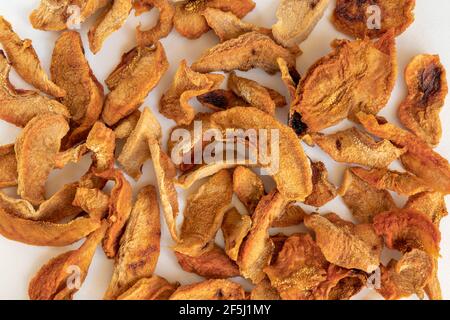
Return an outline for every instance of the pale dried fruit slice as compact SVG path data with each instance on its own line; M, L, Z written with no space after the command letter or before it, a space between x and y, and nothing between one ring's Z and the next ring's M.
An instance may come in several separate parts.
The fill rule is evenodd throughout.
M109 170L113 169L114 165L115 137L114 131L110 129L100 122L96 122L89 133L86 142L86 146L89 150L93 152L93 164L95 168L95 172L98 173Z
M202 74L194 71L187 66L186 60L182 60L176 73L172 84L168 91L161 97L159 108L160 113L166 117L173 120L179 125L189 125L193 120L195 116L195 109L189 104L189 100L193 98L217 89L225 78L221 75L215 74Z
M323 163L319 161L315 162L311 161L312 175L312 181L313 189L311 194L305 199L304 204L316 207L320 207L324 205L335 198L337 195L336 187L328 180L328 171Z
M325 135L318 133L312 133L311 136L314 142L331 157L338 162L358 164L365 166L379 168L384 168L388 166L406 152L406 148L397 148L389 140L376 141L368 134L353 127L346 130L337 132L333 134Z
M181 286L174 292L170 298L170 300L245 300L245 293L243 288L237 283L232 282L228 280L220 279L215 280L209 280L189 285Z
M297 225L300 225L304 220L304 218L307 214L302 208L294 204L289 204L281 215L273 221L271 227L276 228L282 228L289 227Z
M158 83L167 70L169 65L167 59L164 49L161 43L157 42L154 47L136 47L124 55L121 62L109 76L106 81L106 83L111 92L107 95L102 116L103 119L107 125L112 126L125 117L129 115L139 108L149 93Z
M34 205L38 205L45 200L45 185L47 178L55 164L55 156L59 151L61 143L61 139L65 136L69 129L67 122L63 116L47 114L33 118L26 126L20 134L16 141L15 148L17 160L18 178L18 194L24 199L29 201Z
M293 46L302 42L307 38L323 15L329 3L329 0L282 0L279 5L276 14L278 20L277 23L272 26L272 31L276 41L286 47Z
M291 98L293 101L296 97L297 92L299 83L300 83L301 77L297 70L296 70L295 66L289 66L287 62L282 58L280 57L281 58L277 58L277 62L279 69L281 73L281 78L286 87L287 88Z
M38 57L29 39L23 40L14 32L9 22L8 22L0 15L0 42L7 54L9 60L17 72L24 80L32 85L39 90L56 97L62 97L66 94L64 90L51 81L49 79L41 65Z
M175 291L179 285L177 284L170 284L167 280L156 275L151 276L153 277L140 279L137 283L117 298L117 300L168 300L169 298Z
M226 212L223 220L221 228L223 235L225 243L225 252L233 261L237 261L241 245L249 232L252 224L252 220L249 215L242 215L238 212L236 208L232 208Z
M217 173L213 176L194 193L188 197L186 207L184 213L184 219L180 236L180 241L174 248L175 251L194 257L197 257L211 249L211 243L214 239L217 232L220 228L226 211L230 208L233 191L232 188L232 177L228 171L222 170Z
M444 195L438 192L422 192L424 193L419 193L410 197L405 205L404 209L410 209L418 211L423 213L430 217L431 221L436 225L439 226L442 218L447 216L448 214L444 197Z
M418 55L410 62L405 70L405 79L408 89L408 95L399 107L398 114L400 120L404 126L433 147L438 144L442 136L442 128L439 116L441 110L444 104L448 89L446 75L446 71L440 61L439 55Z
M155 188L152 186L147 186L140 191L132 211L125 231L120 241L120 248L116 259L114 272L110 283L104 298L107 299L113 299L117 297L133 286L137 281L143 278L151 277L156 267L160 251L160 244L161 230L159 212L159 207Z
M260 200L265 193L264 184L260 177L256 174L250 169L246 167L239 166L234 169L233 175L233 190L236 195L240 201L244 204L250 214L252 214Z
M173 27L173 19L175 12L173 4L168 0L139 0L140 6L144 5L151 8L156 7L159 11L159 19L155 27L145 31L141 30L141 25L138 26L136 32L137 41L140 46L148 46L154 44L161 39L167 37L171 31ZM137 5L135 1L134 6Z
M333 23L338 30L356 38L363 38L367 36L371 38L377 38L394 28L394 34L397 36L404 32L414 20L413 10L415 6L415 0L373 0L369 1L349 0L337 0L336 5L332 19ZM379 14L380 22L378 23L376 14Z
M98 219L102 219L108 213L110 200L109 196L98 189L87 188L83 187L78 187L76 191L72 204L77 207L81 208L84 212L88 213L90 217L97 217Z
M215 71L224 71L229 72L237 69L243 71L247 71L254 68L260 68L271 74L275 73L279 70L277 62L277 58L283 58L291 68L295 65L296 56L288 50L278 45L269 37L258 32L249 32L242 35L237 38L231 39L215 46L204 53L200 59L191 66L194 71L205 73ZM228 58L233 56L233 59Z
M83 157L85 155L89 152L89 150L86 146L86 144L80 144L75 147L71 147L71 148L64 151L58 153L55 158L55 163L54 167L58 169L62 169L63 168L71 163L78 163Z
M216 162L211 164L202 165L198 168L193 171L188 172L185 174L180 176L176 182L178 186L184 189L188 189L196 182L200 180L211 176L222 170L235 168L238 165L235 163L231 163L224 161L220 162Z
M116 136L116 139L126 139L129 137L136 127L139 120L141 116L141 111L137 110L125 118L118 122L114 129L114 132Z
M14 148L14 144L0 146L0 188L15 186L17 185L18 181L17 162Z
M90 29L88 35L90 47L91 51L95 54L99 52L101 49L105 40L113 33L122 27L129 15L132 8L132 0L113 0L112 4L107 6L104 12L99 16L94 24Z
M66 252L52 259L43 266L33 278L30 282L28 292L29 296L31 300L67 300L72 299L74 294L77 292L87 275L89 268L97 247L105 235L107 224L103 222L102 226L95 231L90 235L79 249ZM77 285L73 285L70 281L70 276L75 273L79 276Z

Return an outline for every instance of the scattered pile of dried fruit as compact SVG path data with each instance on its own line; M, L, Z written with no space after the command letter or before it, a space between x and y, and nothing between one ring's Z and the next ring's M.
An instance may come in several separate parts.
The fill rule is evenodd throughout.
M4 18L0 16L0 42L5 52L0 54L0 118L23 129L15 144L0 147L0 188L16 186L20 200L0 193L0 233L6 238L37 246L66 246L86 237L82 247L53 258L39 270L29 284L30 299L71 299L77 289L66 286L68 267L77 265L84 281L96 247L101 243L107 257L115 260L115 270L104 299L349 299L366 286L369 275L380 267L382 284L377 290L385 299L397 299L415 294L422 298L425 292L430 299L442 299L437 273L440 237L439 222L447 213L444 196L450 192L450 169L448 161L433 150L442 136L439 116L447 91L446 75L438 56L422 55L415 57L404 72L409 93L397 112L406 131L376 116L389 100L397 75L395 38L413 22L414 1L370 0L382 9L382 29L367 30L367 1L339 0L332 19L337 28L359 40L334 40L332 52L317 61L302 78L295 69L299 43L305 40L325 11L329 0L282 0L277 13L278 22L270 30L240 20L256 6L252 0L192 0L188 1L150 0L85 1L81 2L81 23L100 9L105 10L88 33L91 51L98 52L106 38L123 25L133 7L137 16L156 7L160 12L159 23L150 30L136 29L137 47L123 55L122 61L105 81L110 91L105 97L103 88L89 67L79 33L65 30L55 44L49 78L43 70L30 40L22 40ZM279 170L272 175L277 187L266 194L261 178L247 167L221 163L175 166L169 155L175 146L169 143L167 154L161 144L161 127L148 108L137 110L170 66L160 39L167 36L173 28L191 40L212 29L221 41L190 66L183 60L168 91L160 99L159 112L177 123L177 127L192 131L194 119L203 121L203 129L277 129L279 133ZM154 274L160 251L160 205L174 242L173 249L182 268L210 280L181 287ZM275 110L288 104L283 95L254 81L235 75L235 70L260 68L271 74L279 71L291 98L289 127L274 118ZM51 170L77 162L88 153L92 154L92 166L79 181L65 186L49 199L45 199L45 184ZM57 9L52 0L43 0L30 17L34 29L61 31L68 29L67 10L72 1L60 1ZM301 147L300 139L327 152L335 161L365 166L348 168L340 189L329 183L324 163L310 161ZM306 214L295 202L320 207L340 195L359 224L343 220L336 214ZM144 162L152 160L158 185L143 187L133 205L131 188L123 173L138 181ZM176 184L186 189L202 178L209 179L187 198L180 233L176 224L179 208ZM270 236L269 228L302 224L312 233ZM8 80L11 65L23 79L40 91L27 91L14 88ZM362 126L326 135L319 132L347 118ZM402 252L401 259L382 266L380 255L384 246ZM227 278L242 276L256 285L250 293ZM193 97L215 112L198 115L188 101ZM397 208L388 190L410 197L404 208ZM230 204L234 193L249 212L242 214ZM391 171L387 167L399 158L408 172ZM121 170L115 167L116 140L126 141L117 158ZM226 245L222 249L214 241L221 228ZM225 77L215 71L230 72L227 89L219 89ZM108 180L115 183L109 195L103 190ZM195 146L183 147L186 153Z

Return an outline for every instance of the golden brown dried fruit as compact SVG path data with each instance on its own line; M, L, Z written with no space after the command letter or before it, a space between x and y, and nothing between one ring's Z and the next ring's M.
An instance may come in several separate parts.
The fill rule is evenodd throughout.
M228 280L220 279L215 280L209 280L189 285L182 286L178 288L170 298L170 300L245 300L245 293L243 289L239 284L232 282Z
M131 134L134 130L141 116L141 111L137 110L125 118L118 122L114 129L114 134L115 132L116 139L127 139Z
M96 173L99 173L104 171L111 170L114 166L115 136L114 131L108 128L101 122L96 122L89 133L86 142L86 146L89 150L93 152L93 161Z
M109 76L106 81L108 87L111 91L108 95L106 99L102 116L105 123L111 126L132 113L141 106L142 103L151 90L157 85L168 68L168 61L163 47L161 43L157 42L154 48L146 47L137 47L125 54L122 58L121 62Z
M291 124L295 129L294 119L296 112L300 115L302 123L307 126L308 132L316 132L334 125L347 117L353 118L358 111L375 114L386 105L394 86L397 73L395 41L392 33L387 33L384 37L374 44L369 39L352 41L344 40L335 41L332 45L334 50L326 56L320 59L311 67L301 82L299 92L296 99L291 107Z
M247 71L253 68L261 68L271 74L276 73L279 69L277 62L277 58L283 58L291 68L295 65L296 56L288 50L278 45L269 37L258 32L249 32L242 35L237 38L231 39L215 46L203 54L204 55L191 66L194 71L205 73L215 71L224 71L229 72L237 69L243 71ZM231 56L235 58L232 59L228 58Z
M236 167L238 165L235 163L229 163L225 161L217 162L211 164L201 165L193 171L190 171L185 174L180 176L176 182L178 186L184 189L190 188L195 182L213 175L218 172L225 169L231 169Z
M225 243L225 252L233 261L237 261L239 253L240 248L242 243L249 232L252 224L252 220L249 215L242 215L238 212L236 208L232 208L226 212L221 227Z
M102 226L95 231L90 235L79 249L70 251L53 258L44 265L33 278L30 282L28 292L29 296L31 300L70 300L78 290L85 279L97 247L105 235L107 224L103 222ZM79 285L75 285L69 286L70 282L69 276L77 270Z
M410 209L418 211L423 213L427 215L435 225L439 226L440 222L442 218L448 215L448 213L444 197L441 193L437 192L422 192L424 193L419 193L410 197L405 205L404 209Z
M316 207L320 207L324 205L335 198L337 195L336 187L328 181L328 172L324 164L319 161L315 162L311 161L312 177L312 181L313 189L311 194L305 199L304 204Z
M371 38L376 38L381 36L393 28L396 37L404 32L414 20L413 10L415 6L415 0L373 0L369 1L347 0L337 0L335 10L332 19L334 25L340 31L356 38L363 38L367 36ZM379 24L374 20L374 16L378 11L381 19Z
M298 206L293 204L289 204L284 211L279 217L274 220L271 227L276 228L283 228L298 225L302 223L304 219L304 218L307 214L306 213L302 208Z
M121 295L116 300L168 300L177 288L179 284L171 284L165 279L155 275L151 276L153 277L140 279L136 284Z
M427 295L430 300L443 300L441 286L438 277L438 260L434 258L434 268L433 273L427 284L424 289Z
M105 40L113 33L122 27L129 15L132 8L132 0L113 0L112 4L108 5L105 9L103 13L99 16L94 24L90 29L88 33L89 42L91 51L95 54L99 52L101 49Z
M378 238L370 225L354 225L341 219L337 216L333 215L327 217L323 217L318 215L305 216L305 225L310 229L314 230L317 244L320 248L328 261L341 267L349 269L357 269L365 272L370 273L377 269L380 263L380 257L382 246L381 239Z
M301 77L297 70L296 70L295 66L289 66L287 62L282 58L280 57L281 58L277 58L277 62L279 69L281 73L281 78L286 87L287 88L291 98L291 101L295 99Z
M378 214L374 219L373 225L377 234L384 237L385 243L388 248L399 250L405 253L413 249L420 249L437 258L439 255L439 244L441 238L439 230L425 214L411 209L398 209Z
M64 90L51 81L49 79L41 65L38 57L29 39L23 40L14 32L10 24L0 15L0 42L7 54L9 60L19 75L26 81L38 89L50 95L57 97L62 97L66 94Z
M230 208L233 191L232 188L232 177L228 171L222 170L214 175L193 194L188 197L186 207L184 213L184 221L181 229L180 242L174 248L175 251L194 257L197 257L211 249L211 244L222 223L225 212Z
M311 137L316 144L336 161L341 162L358 164L370 167L381 168L388 167L393 161L397 159L406 152L406 148L397 148L389 140L376 141L368 134L354 127L349 129L328 135L324 135L319 133L312 133Z
M408 89L408 95L399 107L398 114L400 120L404 126L433 147L438 144L442 136L442 129L439 114L444 104L448 89L446 77L446 72L437 55L418 55L410 62L405 71L405 79Z
M348 168L345 172L344 178L341 186L338 191L338 192L342 197L345 203L349 208L356 219L362 223L372 223L373 217L382 212L392 210L397 208L393 199L389 192L385 190L380 190L370 185L361 179Z
M23 130L17 139L15 146L17 160L18 178L18 194L24 199L29 201L34 205L38 205L45 200L45 183L50 172L53 168L55 164L55 156L59 151L62 139L68 131L69 127L64 117L60 115L53 115L49 114L47 115L37 116L30 121Z
M159 11L159 19L156 26L148 30L144 31L141 30L141 25L137 26L136 34L138 45L143 46L148 46L154 44L159 40L166 37L171 31L173 27L173 19L175 12L174 6L170 1L166 0L139 0L140 3L151 8L156 7Z
M110 283L104 298L107 299L113 299L117 297L133 286L137 281L143 278L151 277L156 267L160 251L160 243L161 231L158 202L155 188L152 186L147 186L140 191L132 211L124 233L120 241L120 248L116 259L114 272Z
M76 193L73 199L72 205L81 208L84 212L88 213L90 217L96 217L101 220L109 210L109 206L110 200L109 196L98 189L86 188L81 187L76 189Z
M85 144L81 144L74 147L58 153L55 157L55 163L54 167L58 169L62 169L63 168L71 163L78 163L89 151Z
M246 102L235 94L231 90L217 89L197 97L198 101L204 106L214 111L222 111L233 107L240 106L249 106L247 102Z
M302 42L307 38L323 15L325 10L328 6L329 0L282 0L279 5L276 14L278 20L277 23L272 26L272 31L276 41L286 47L293 46Z
M192 39L198 38L210 29L206 20L202 13L208 8L215 8L227 12L231 12L240 18L244 17L248 13L255 7L255 3L251 0L186 0L176 4L175 8L174 25L178 32L185 37Z
M265 279L259 283L255 286L251 292L250 296L250 300L281 300L281 298L276 289L271 285L270 280L266 279Z
M239 199L246 207L249 213L252 214L260 200L265 193L264 185L263 182L258 175L256 175L250 168L239 166L234 169L233 175L233 190Z
M17 185L18 181L17 164L15 152L14 148L14 144L10 144L8 145L0 146L0 188L15 186Z
M168 91L161 97L159 109L160 113L166 117L173 120L179 125L189 125L193 120L195 116L195 110L189 103L190 99L217 89L225 78L221 75L215 74L203 74L195 72L187 66L186 60L182 60L175 76L172 84Z

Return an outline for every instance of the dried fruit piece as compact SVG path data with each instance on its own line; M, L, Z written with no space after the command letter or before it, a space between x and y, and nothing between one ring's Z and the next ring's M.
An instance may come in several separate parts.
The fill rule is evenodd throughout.
M113 299L120 295L133 286L139 280L147 277L151 277L156 267L160 251L160 243L161 231L158 202L155 188L152 186L147 186L140 191L132 211L125 231L120 241L120 248L115 263L115 267L113 275L104 299Z
M96 173L97 173L113 169L114 165L115 137L115 135L113 131L100 122L96 122L92 128L87 138L86 142L86 146L89 150L93 152L93 161Z
M440 283L438 277L438 260L434 258L434 268L433 273L430 279L424 289L427 295L430 300L443 300L441 288Z
M444 104L448 89L446 77L446 71L441 63L438 55L418 55L409 63L405 71L405 79L408 89L408 95L399 107L398 114L400 120L404 126L433 147L438 144L442 136L442 129L439 114Z
M253 68L260 68L271 74L275 73L279 70L277 62L277 58L283 58L291 68L296 65L296 56L288 50L278 45L269 37L258 32L249 32L242 35L237 38L231 39L215 46L203 54L204 55L191 66L194 71L205 73L215 71L223 71L230 72L237 69L243 71L247 71ZM230 60L230 56L235 58Z
M406 152L406 148L397 148L389 140L376 141L369 135L354 127L349 129L328 135L324 135L319 133L312 133L311 137L316 144L336 161L341 162L358 164L370 167L381 168L388 167L393 161L397 159Z
M0 146L0 188L10 187L17 185L18 181L17 164L15 152L14 148L14 144Z
M395 209L397 208L393 199L389 192L385 190L379 190L361 179L349 169L346 169L343 182L338 192L342 197L345 203L349 208L356 219L362 223L371 223L374 217L379 213Z
M114 129L114 134L115 132L116 139L126 139L129 137L136 127L139 120L141 116L141 111L137 110L131 114L127 117L118 122Z
M99 52L101 49L105 40L113 33L122 27L129 15L132 8L132 0L113 0L112 4L107 6L104 11L97 19L94 24L90 29L88 33L89 42L91 51L95 54Z
M375 44L368 39L351 41L345 40L337 40L333 42L333 52L318 60L309 70L301 82L298 95L291 108L291 125L295 128L294 124L296 111L300 114L301 120L307 127L309 132L317 132L334 125L347 117L353 118L358 111L374 114L378 113L387 103L395 83L397 71L395 48L395 40L392 33L388 33Z
M11 68L3 52L0 49L0 103L2 106L0 109L0 119L1 119L20 127L24 127L30 120L36 116L49 113L60 114L68 118L70 114L66 107L57 101L42 95L35 91L17 89L13 87L9 80L9 75Z
M174 7L170 1L166 0L138 0L143 5L149 6L151 8L156 7L159 11L159 19L155 27L145 31L141 31L141 25L138 26L136 35L138 44L141 46L148 46L154 44L159 40L168 36L171 31L173 27L173 19L175 12Z
M311 161L312 177L312 181L313 189L311 194L305 199L304 203L311 206L320 207L332 200L337 196L336 188L333 184L328 181L328 172L324 164L319 161L315 162Z
M302 42L307 38L323 15L328 5L329 0L282 0L279 5L276 14L278 20L277 23L272 26L272 31L276 41L286 47L293 46Z
M222 111L233 107L240 106L250 106L243 99L239 97L231 90L217 89L199 96L197 98L200 103L204 106L215 111Z
M341 267L349 269L357 269L365 272L370 273L377 269L380 263L380 257L382 246L381 240L376 235L370 225L353 225L352 223L344 221L335 215L324 217L317 215L305 216L305 225L315 232L316 242L329 262Z
M398 250L405 253L413 249L420 249L437 258L439 255L439 245L441 237L439 230L425 214L411 209L398 209L386 212L377 215L374 219L373 225L377 235L384 236L386 247Z
M234 169L233 175L233 190L241 202L245 205L248 210L248 212L253 213L257 205L262 197L265 193L264 185L263 182L258 175L256 175L253 171L245 167L239 166Z
M31 300L68 300L73 298L73 296L78 290L85 279L97 247L105 235L107 224L103 222L103 225L91 234L79 249L70 251L53 258L42 267L30 282L28 292L29 296ZM78 285L69 286L69 278L75 271L78 277Z
M281 215L273 221L271 227L276 228L283 228L298 225L302 223L304 219L304 218L307 214L306 213L302 208L298 206L293 204L289 204Z
M88 153L89 151L85 144L82 144L77 146L58 153L55 157L55 163L54 167L58 169L61 169L71 163L77 163L81 161L82 157Z
M397 36L404 32L414 20L413 10L415 6L415 0L402 0L398 1L388 0L373 0L369 1L349 0L337 0L335 10L332 19L334 25L340 31L356 38L363 38L367 36L371 38L376 38L381 36L393 28L395 36ZM378 12L381 19L378 24L374 17Z
M146 47L137 47L127 53L122 57L122 61L108 77L106 83L111 92L107 95L102 116L105 123L111 126L115 124L123 118L129 115L139 108L148 94L159 82L162 77L168 69L168 61L163 47L161 43L157 42L154 48Z
M151 276L153 277L140 279L137 283L117 298L117 300L168 300L170 296L174 293L178 286L178 284L171 284L165 279L155 275Z
M423 213L427 215L435 225L439 226L440 222L442 218L448 215L445 200L443 194L436 192L422 192L424 193L419 193L410 197L405 205L404 209L410 209L418 211Z
M188 189L196 182L200 180L211 176L222 170L235 168L238 165L235 163L229 163L225 161L217 162L210 164L202 165L198 168L185 174L180 176L176 182L178 186L184 189Z
M193 120L195 116L195 110L189 103L190 99L217 89L225 78L221 75L213 74L202 74L194 71L187 66L186 60L182 60L175 76L172 84L168 91L161 97L159 109L160 113L166 117L173 120L179 125L189 125Z
M110 197L98 189L85 188L81 187L76 189L76 191L72 204L80 208L85 212L89 214L90 217L96 217L101 220L109 210Z
M26 81L38 89L50 95L57 97L62 97L66 94L64 90L51 81L49 79L41 65L38 57L29 39L23 40L14 32L9 22L0 16L0 42L7 54L9 60L19 75Z
M265 276L263 269L269 265L274 248L274 245L269 236L269 229L274 221L283 211L287 204L286 199L278 192L275 190L262 198L257 207L253 215L253 223L249 233L241 247L237 262L242 276L257 284L263 280Z
M244 17L248 13L255 7L255 3L251 0L186 0L176 4L175 8L174 25L176 30L182 35L190 39L195 39L199 37L210 29L206 20L202 14L208 8L215 8L227 12L231 12L240 18Z
M281 58L277 58L277 62L279 69L281 73L281 78L286 87L287 88L291 98L291 100L294 100L296 96L298 90L298 86L302 77L300 75L294 66L289 66L287 62L282 58L280 57Z
M245 300L245 293L243 289L239 284L232 282L228 280L220 279L215 280L209 280L189 285L182 286L177 289L170 298L170 300Z
M250 300L281 300L281 298L276 289L271 285L270 280L266 279L265 279L259 283L255 286L251 292L250 296Z
M33 118L26 126L20 134L16 141L15 148L17 160L18 178L18 194L24 199L30 201L33 205L38 205L45 200L45 183L50 172L53 168L55 164L55 156L59 151L62 139L68 131L69 127L64 117L60 115L54 115L48 114Z
M430 191L430 188L424 184L422 180L407 172L403 172L391 171L387 169L374 169L368 170L361 168L355 168L357 167L351 169L352 172L370 185L380 190L381 189L390 190L402 195L411 196L426 191Z
M242 215L235 209L237 208L232 208L225 213L221 227L225 243L225 252L233 261L237 261L239 253L240 248L242 243L249 232L252 224L252 220L249 215Z
M197 257L192 257L176 252L174 252L182 269L188 272L194 273L208 279L224 279L238 276L240 275L238 265L228 257L222 248L215 246L210 250Z
M180 242L174 248L175 251L194 257L197 257L211 249L211 244L222 223L225 212L230 208L233 191L232 188L232 179L230 173L223 169L214 175L193 194L188 197L186 207L184 213L184 219L180 236Z

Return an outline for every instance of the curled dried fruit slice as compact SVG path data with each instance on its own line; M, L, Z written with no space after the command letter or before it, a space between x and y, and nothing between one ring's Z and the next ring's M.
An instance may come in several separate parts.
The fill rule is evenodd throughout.
M325 135L318 133L311 134L313 141L336 161L341 162L358 164L370 167L381 168L388 167L393 161L397 159L406 152L406 148L397 148L389 140L376 141L369 135L355 128L351 128L346 130L337 132L336 134Z
M375 114L385 106L394 87L397 71L395 48L395 40L392 33L388 33L375 44L368 39L351 41L344 40L336 41L332 44L334 49L331 53L317 61L309 70L301 82L298 95L291 108L291 124L295 129L294 116L296 112L300 114L301 120L307 127L310 132L317 132L334 125L349 116L353 118L358 111Z
M35 300L65 300L72 299L73 295L77 292L80 286L69 286L69 278L75 271L79 277L79 285L81 285L85 279L97 247L101 241L105 234L107 224L103 222L102 226L95 231L90 235L79 249L64 253L52 259L43 266L33 278L30 282L28 292L30 299Z
M191 66L194 71L205 73L215 71L225 71L229 72L237 69L243 71L247 71L253 68L262 68L267 72L273 74L279 70L277 62L277 58L283 58L291 68L295 65L296 56L288 50L278 45L269 37L258 32L249 32L242 35L237 38L231 39L215 46L204 53L200 59ZM235 58L229 59L230 56Z
M302 42L307 38L323 15L328 5L329 0L282 0L277 10L276 15L278 20L277 23L272 26L272 30L275 40L286 48Z
M208 279L224 279L238 276L240 275L238 265L228 257L222 248L214 246L212 250L208 251L197 257L192 257L176 252L174 252L182 269L188 272L194 273Z
M9 80L9 75L11 68L3 52L0 49L0 103L2 106L0 109L0 118L19 127L24 127L30 120L36 116L49 113L60 114L68 118L70 115L68 109L63 105L57 101L42 95L35 91L27 90L20 90L13 87Z
M221 226L225 212L230 208L233 191L232 188L232 179L230 173L224 169L214 175L193 194L188 197L186 207L184 213L184 219L180 236L180 241L173 250L193 257L197 257L205 252L209 251L211 248L210 244L214 239L217 232Z
M440 222L442 218L448 215L445 200L443 194L436 192L423 192L410 197L405 205L405 209L410 209L418 211L423 213L430 217L430 218L435 225L439 226Z
M232 282L228 280L220 279L215 280L209 280L189 285L182 286L177 289L170 298L170 300L245 300L245 293L243 289L239 284Z
M104 299L113 299L117 297L133 286L140 279L149 277L154 273L159 256L161 231L158 202L155 188L152 186L147 186L140 191L132 211L125 231L120 241L120 248L115 263L115 267L113 275Z
M328 172L325 166L322 162L318 161L319 162L311 162L312 174L312 181L313 189L311 194L305 199L304 204L316 207L320 207L332 200L337 196L336 188L333 184L328 181Z
M279 67L281 74L281 78L283 82L288 90L291 98L293 100L295 99L301 77L295 67L290 67L286 61L282 58L277 58L278 67Z
M45 200L45 185L47 178L55 164L55 156L59 151L61 143L61 139L65 136L69 129L67 122L62 115L47 115L37 116L30 121L23 130L17 139L15 146L17 160L18 178L18 194L24 199L29 201L34 205L38 205Z
M102 47L105 40L113 33L122 27L129 15L132 8L132 0L113 0L112 4L107 6L104 12L99 16L94 24L90 29L88 35L90 47L91 51L95 54L100 51Z
M174 293L178 286L178 284L171 284L165 279L155 275L151 276L153 277L140 279L137 283L117 298L117 300L168 300L170 296Z
M26 81L38 89L50 95L57 97L62 97L66 94L64 90L51 81L49 79L41 65L38 57L29 39L23 40L14 32L10 24L4 18L0 16L0 41L12 65L20 76Z
M222 111L233 107L240 106L248 106L248 103L243 100L243 99L239 97L231 90L217 89L197 97L198 101L204 106L215 111Z
M252 220L249 215L242 215L235 209L237 208L232 208L226 212L221 227L225 243L225 251L228 256L234 261L238 260L239 251L242 243L249 232L252 224Z
M78 163L89 151L85 144L82 144L77 146L58 153L55 158L55 168L60 169L64 168L66 166L71 163Z
M251 292L250 296L250 300L281 300L281 298L276 289L271 285L270 280L266 279L265 279L259 283L255 286Z
M151 7L156 7L159 11L159 19L157 25L149 30L143 31L142 32L140 24L137 28L137 41L140 46L148 46L154 44L159 40L166 37L171 31L173 27L173 19L175 12L174 7L170 1L166 0L139 0L141 5L145 5Z
M154 48L146 47L137 47L127 53L122 57L122 61L108 77L106 83L111 92L107 95L102 116L105 123L111 126L115 124L123 118L129 115L139 108L146 97L149 93L159 82L162 77L168 69L168 61L163 47L161 43L157 42Z
M242 245L239 254L237 262L240 269L241 275L257 284L262 281L265 277L263 269L269 265L274 249L274 245L269 236L269 229L274 221L283 211L288 203L280 193L275 190L262 198L257 207L253 215L253 223L249 233Z
M167 92L161 97L159 109L160 113L166 117L173 120L179 125L189 125L193 120L195 116L195 110L189 103L190 99L217 89L225 78L221 75L213 74L202 74L194 71L187 66L186 60L183 60L180 64L171 86Z
M389 192L385 190L380 190L372 186L357 176L350 169L346 169L343 182L338 192L342 197L345 203L349 208L356 219L362 223L372 223L373 217L382 212L396 209L395 203Z
M403 164L407 170L411 172L424 181L435 190L446 194L450 193L450 166L448 161L440 155L432 150L426 143L409 132L384 121L383 119L377 119L376 116L360 113L356 116L366 129L370 133L385 139L391 140L396 145L402 147L406 147L408 151L401 158Z
M284 211L279 217L274 220L271 227L276 228L283 228L298 225L302 223L304 219L305 216L307 215L305 211L300 207L293 204L289 204Z
M181 188L186 189L190 188L194 183L200 180L211 176L224 169L231 169L236 167L238 165L235 163L228 163L225 161L221 162L216 162L211 164L203 165L193 171L180 176L176 182Z
M379 214L374 219L373 225L377 234L384 237L386 245L389 248L398 250L403 252L407 252L412 249L419 249L425 251L433 257L439 257L439 245L441 237L439 230L425 214L411 209L398 209Z
M446 77L446 72L437 55L418 55L410 62L405 71L405 78L408 89L408 95L399 107L398 114L400 120L405 127L432 146L437 145L442 137L442 129L439 114L444 104L445 98L448 92L448 87Z
M434 260L425 252L420 250L414 249L407 253L398 261L392 260L387 267L382 267L381 278L381 287L378 291L386 300L396 300L408 297L415 293L422 299L424 295L423 290L432 277L434 268Z
M246 167L238 166L233 173L233 190L239 199L247 208L249 213L253 213L257 205L262 197L265 193L264 184L260 177L253 172L253 171Z
M132 113L132 114L118 122L114 129L114 134L115 132L116 139L127 139L131 134L137 125L138 122L141 116L141 112L138 110Z
M88 213L90 217L96 217L101 220L109 210L109 206L110 200L109 196L98 189L79 187L76 191L72 204L77 207L81 208L84 212Z
M17 164L15 152L14 148L14 144L10 144L8 145L0 146L0 188L10 187L12 186L16 186L18 181Z
M319 246L327 260L331 263L344 268L361 270L365 272L370 273L377 269L380 263L380 257L382 246L381 240L376 235L370 225L360 225L354 226L352 223L341 220L338 216L332 215L327 218L317 215L305 216L305 225L315 231L317 245Z
M114 167L115 136L114 132L110 129L100 122L96 122L92 128L87 138L86 142L86 146L89 150L93 152L93 157L95 170L97 173L109 170Z
M332 20L333 23L338 30L356 38L363 38L367 36L371 38L376 38L381 36L393 28L396 36L404 32L414 20L413 10L415 6L415 0L373 0L369 1L349 0L337 0L335 9ZM381 19L378 26L374 14L379 14Z

